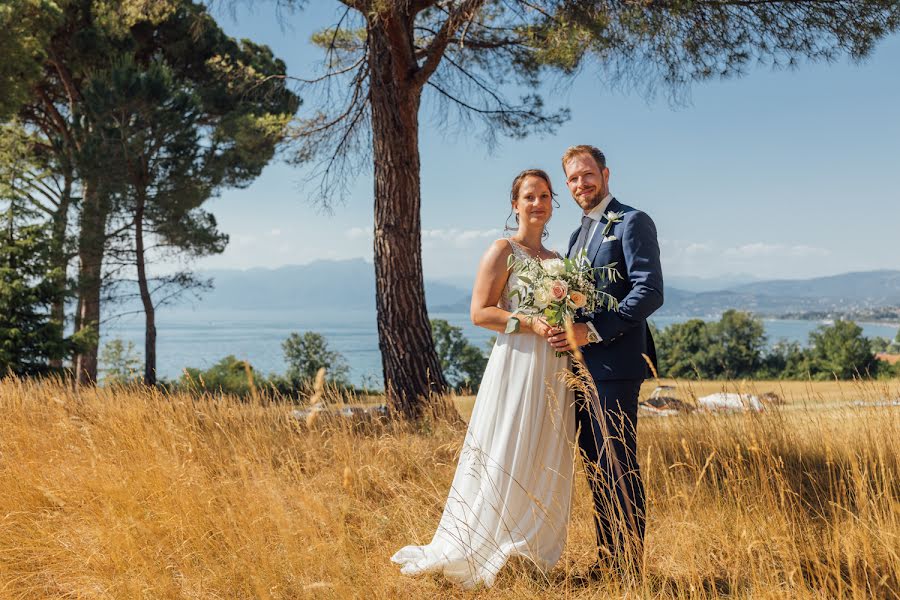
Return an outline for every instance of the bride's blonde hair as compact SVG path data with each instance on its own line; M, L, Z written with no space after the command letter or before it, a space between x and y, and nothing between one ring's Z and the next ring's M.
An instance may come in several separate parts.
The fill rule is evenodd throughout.
M543 180L547 184L555 208L559 207L553 187L549 176L543 169L526 169L519 173L514 179L511 186L510 203L511 205L510 214L507 218L505 226L505 231L515 231L517 228L509 226L509 219L515 215L516 226L519 222L518 213L514 213L513 205L518 197L521 186L527 176L537 177ZM541 238L546 238L549 233L545 225Z

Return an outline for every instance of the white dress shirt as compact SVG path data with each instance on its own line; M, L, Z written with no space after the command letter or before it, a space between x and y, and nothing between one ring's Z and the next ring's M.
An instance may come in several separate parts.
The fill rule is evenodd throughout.
M584 214L594 220L594 224L592 225L585 242L584 248L587 249L599 225L600 220L605 213L613 197L609 192L598 205Z

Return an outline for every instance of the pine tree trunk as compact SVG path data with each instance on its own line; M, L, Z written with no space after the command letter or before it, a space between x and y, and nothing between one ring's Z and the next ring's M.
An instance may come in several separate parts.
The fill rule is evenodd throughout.
M156 386L156 341L155 310L150 293L146 274L145 253L143 235L143 219L146 200L145 190L137 188L137 204L135 214L135 240L136 262L139 290L145 314L145 362L144 385L151 386Z
M85 345L76 356L75 365L76 380L79 385L91 385L97 382L98 366L97 361L100 330L101 289L102 283L102 264L105 248L105 234L107 215L106 203L100 194L94 191L94 186L85 181L83 188L83 203L79 241L79 312L77 320L78 332L88 329L93 330L93 338L90 343Z
M377 318L384 379L390 405L394 411L410 419L419 418L434 394L444 394L448 389L434 346L425 301L421 253L420 190L420 162L418 150L418 113L420 102L420 90L395 81L393 61L385 32L377 25L370 24L368 34L371 73L370 82L374 160L374 248Z

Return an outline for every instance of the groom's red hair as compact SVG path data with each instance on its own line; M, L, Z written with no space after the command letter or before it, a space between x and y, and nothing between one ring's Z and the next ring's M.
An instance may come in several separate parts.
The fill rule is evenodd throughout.
M564 153L562 157L562 167L565 174L566 163L574 157L578 155L588 155L592 157L600 168L601 170L606 168L606 158L603 152L597 147L590 145L576 145L568 148Z

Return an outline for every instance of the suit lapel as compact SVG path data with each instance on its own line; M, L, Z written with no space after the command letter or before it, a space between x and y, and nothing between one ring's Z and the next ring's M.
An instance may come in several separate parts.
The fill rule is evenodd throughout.
M610 211L618 212L621 206L615 198L612 198L596 228L593 236L588 246L588 256L592 265L603 241L603 231L608 222L605 214Z

